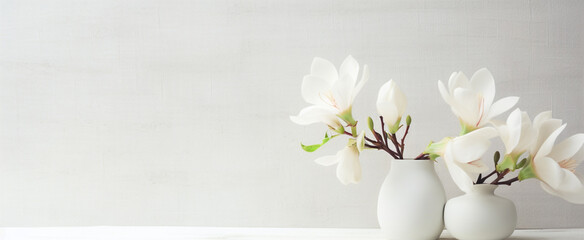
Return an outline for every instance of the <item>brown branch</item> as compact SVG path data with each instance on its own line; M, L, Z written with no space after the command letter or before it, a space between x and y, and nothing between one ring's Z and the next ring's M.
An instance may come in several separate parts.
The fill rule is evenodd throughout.
M407 125L405 132L401 140L401 144L402 152L406 149L404 149L405 147L405 142L404 144L405 139L409 132L410 126L411 125Z
M483 183L490 177L496 173L498 172L495 170L493 170L493 171L484 177L481 178L479 174L479 179L477 180L477 184L481 184Z
M388 145L387 136L387 135L385 131L385 127L384 123L383 116L380 116L380 119L382 131L384 133L383 136L384 141L385 145Z
M520 178L516 177L508 180L495 183L491 183L493 184L498 185L506 185L510 186L513 182L519 181L519 179Z
M503 179L505 175L509 173L510 171L509 169L505 169L504 171L497 175L499 176L492 182L490 183L493 184L497 185L501 179Z
M398 154L401 158L402 160L403 158L403 153L397 140L396 134L393 134L389 136L390 139L393 143L396 149Z

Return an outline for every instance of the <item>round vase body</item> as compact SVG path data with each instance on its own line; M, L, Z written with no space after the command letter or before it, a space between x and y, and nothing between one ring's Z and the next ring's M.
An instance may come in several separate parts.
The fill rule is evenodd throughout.
M386 239L395 240L424 240L437 239L440 235L444 227L443 218L443 211L446 200L444 189L434 169L434 162L430 160L393 160L390 171L383 183L379 195L377 213L379 224Z
M508 199L493 194L498 185L484 184L473 185L473 187L466 194L449 200L446 204L444 214L444 219L447 230L454 237L461 240L498 240L505 239L511 235L516 227L517 217L516 208L513 202Z

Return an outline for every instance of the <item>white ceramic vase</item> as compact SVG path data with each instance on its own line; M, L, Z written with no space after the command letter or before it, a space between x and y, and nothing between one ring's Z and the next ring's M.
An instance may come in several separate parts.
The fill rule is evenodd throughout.
M511 200L497 196L493 193L498 186L489 184L479 184L473 186L466 194L449 200L446 204L444 215L445 224L448 231L454 237L461 240L498 240L505 239L512 234L516 226L517 217L516 208L514 204Z
M379 223L386 239L395 240L424 240L437 239L440 235L444 227L443 218L443 211L446 200L444 189L434 169L434 162L430 160L392 160L391 168L382 186L379 194L377 214Z

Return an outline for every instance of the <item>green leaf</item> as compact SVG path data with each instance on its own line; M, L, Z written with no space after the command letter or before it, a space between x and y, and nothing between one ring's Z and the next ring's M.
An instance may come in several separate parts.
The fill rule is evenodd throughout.
M335 135L331 137L328 136L328 133L325 133L325 135L324 139L323 139L321 144L308 145L304 145L301 143L301 148L307 152L313 152L315 151L329 141L330 139L335 137L339 135Z
M518 178L520 181L531 178L537 178L537 176L533 167L531 163L527 163L527 166L526 166L520 170L518 177Z

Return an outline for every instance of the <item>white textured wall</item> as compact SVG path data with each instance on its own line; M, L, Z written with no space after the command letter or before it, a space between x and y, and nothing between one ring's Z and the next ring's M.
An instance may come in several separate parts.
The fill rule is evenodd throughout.
M314 56L326 57L338 65L348 53L371 67L371 80L356 100L354 113L361 120L373 113L377 89L390 78L395 79L407 94L414 123L408 143L410 157L420 152L429 141L456 134L458 123L438 94L436 83L438 79L446 80L451 72L461 70L470 74L484 65L494 73L498 89L497 97L515 95L522 97L518 106L534 115L538 112L551 109L569 124L565 135L584 131L583 67L584 63L584 3L579 1L276 1L83 1L1 0L0 8L0 226L115 225L275 226L282 227L377 227L375 209L378 189L389 167L388 156L376 151L362 154L364 178L360 185L343 186L335 178L334 168L321 167L311 161L319 155L334 153L344 142L339 140L313 155L300 151L299 142L318 142L324 126L301 127L291 123L287 116L297 113L305 104L300 97L300 84ZM584 227L584 206L573 205L543 192L534 180L498 190L503 195L513 199L519 210L519 227ZM460 195L440 162L437 167L450 197Z

